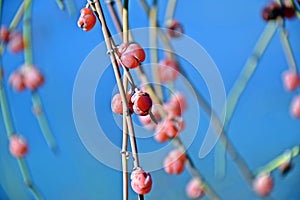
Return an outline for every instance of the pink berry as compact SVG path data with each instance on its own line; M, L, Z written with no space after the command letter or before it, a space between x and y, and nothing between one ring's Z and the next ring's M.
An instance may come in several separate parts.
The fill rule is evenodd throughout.
M6 26L1 26L0 31L0 38L2 42L8 42L9 38L9 32Z
M44 82L44 77L42 73L34 66L29 66L23 65L20 70L21 70L22 73L24 78L24 83L27 88L33 91L39 88Z
M135 94L131 97L131 101L133 104L133 109L136 114L143 116L148 115L150 110L152 106L152 101L148 93L142 92L143 91L138 91L134 93Z
M96 18L92 11L91 10L87 8L84 8L80 10L81 14L79 18L77 23L78 27L82 29L87 32L91 30L95 25L96 23Z
M25 85L24 81L23 76L19 71L16 71L12 73L9 78L9 83L15 91L20 92L24 90L25 89Z
M296 72L292 71L287 71L283 73L282 77L285 88L288 91L294 91L300 84L300 78Z
M166 25L168 35L172 38L176 38L180 37L183 33L184 32L182 24L180 24L177 20L173 19L173 20L168 21Z
M118 49L120 56L121 54L120 59L123 65L128 68L135 68L139 66L141 62L142 62L145 60L146 56L144 49L139 45L136 43L130 43L128 44L121 44Z
M292 101L290 110L293 117L294 116L296 118L300 118L300 95L299 95L295 97Z
M131 186L134 191L138 194L146 194L150 192L152 187L152 179L150 173L146 173L144 170L140 169L137 169L133 171L130 178L131 178Z
M119 114L123 114L123 108L122 99L120 93L117 93L113 98L111 104L111 108L114 113ZM130 114L134 113L133 112L133 105L131 101L132 94L130 93L128 94L127 95L128 105Z
M273 188L273 180L270 174L261 174L254 180L253 187L256 193L261 196L266 196L270 194Z
M173 94L172 95L170 101L171 102L175 103L173 104L178 104L181 110L181 111L185 111L187 108L187 104L186 99L184 95L184 94L177 92Z
M155 129L157 125L153 121L150 116L151 115L141 116L140 115L138 116L139 120L144 127L145 129L149 130L153 130ZM160 119L161 119L158 111L156 107L153 104L151 111L154 116L156 120L156 121L160 121Z
M123 113L123 108L121 96L118 92L118 94L115 94L112 100L111 104L111 108L114 113L121 114Z
M202 184L200 180L196 178L194 178L187 184L186 188L186 192L188 197L192 199L200 199L204 196L204 192Z
M183 172L186 159L186 157L184 153L177 149L174 150L173 149L165 159L164 162L164 168L167 173L172 174L179 174Z
M14 31L16 32L13 32L9 34L9 38L8 47L12 53L17 53L23 50L24 48L24 43L22 35L20 32Z
M168 141L169 137L166 133L164 127L163 128L164 124L163 123L159 123L156 127L156 132L155 130L154 138L157 142L161 142L162 143Z
M159 77L161 82L165 83L173 81L175 81L178 76L179 72L179 68L177 64L174 60L170 59L163 59L159 64Z
M23 157L27 154L28 150L28 146L26 141L22 137L15 135L13 135L10 139L10 151L12 155L18 158L22 158Z

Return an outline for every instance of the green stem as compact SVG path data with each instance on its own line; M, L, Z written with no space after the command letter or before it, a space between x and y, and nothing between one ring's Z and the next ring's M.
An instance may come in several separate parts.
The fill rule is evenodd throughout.
M35 198L37 200L42 200L43 198L41 194L37 188L32 182L27 165L24 159L22 158L17 158L18 165L21 171L22 176L25 184Z
M169 21L173 19L175 10L177 4L177 0L169 0L168 3L166 12L165 17L165 23L166 25Z
M258 65L259 60L262 56L274 35L276 31L278 26L278 22L269 22L261 36L258 41L251 56L249 57L238 78L235 82L229 93L227 100L226 113L225 123L225 127L226 131L229 124L238 102L247 85L249 81L253 75Z
M150 54L151 64L153 65L152 69L152 73L154 84L155 82L154 88L155 92L160 99L163 100L163 93L161 85L157 63L158 63L158 59L157 42L157 10L157 0L153 0L153 4L149 14L150 14L150 18L149 16L150 22L150 28L151 26L150 33L150 40L149 38L151 48L150 50Z
M34 111L40 127L44 136L45 139L48 145L52 150L54 152L58 151L57 150L57 146L54 138L50 128L46 117L43 111L41 100L37 92L35 90L32 94L32 98L33 108Z
M219 133L221 133L220 136L221 141L226 148L227 152L238 167L239 170L241 174L244 178L250 187L252 188L252 182L254 177L252 173L243 159L237 151L229 139L228 139L226 131L223 128L223 126L215 112L212 109L208 103L205 99L197 89L196 85L192 82L188 82L190 83L193 89L196 93L197 99L200 105L206 113L210 116L211 116L212 122L213 126L214 124L215 130ZM163 32L164 31L160 31L159 34L165 46L166 46L170 53L174 52L169 40ZM149 7L147 4L145 0L141 0L139 1L147 14L149 15L150 11ZM185 71L181 66L180 69L180 73L189 80L190 80L188 74Z
M32 67L33 65L32 42L31 41L31 18L32 0L25 0L24 3L24 10L23 27L24 49L24 53L25 65L28 67ZM56 146L55 141L50 129L46 118L43 112L42 104L40 98L35 90L32 94L32 99L33 107L34 109L38 109L39 111L36 115L38 122L44 136L49 147L54 151L56 150Z
M23 26L23 30L24 48L24 53L25 65L28 66L32 66L33 64L33 59L31 41L31 14L32 4L32 0L24 0L24 11Z
M298 72L292 49L288 39L288 34L286 29L282 26L281 29L281 34L280 36L282 44L286 57L288 64L290 69L297 73Z
M6 132L9 139L14 133L14 130L10 115L10 113L9 109L6 95L4 89L3 85L3 81L1 77L0 95L0 99L2 114L6 130Z
M72 16L76 13L76 8L75 4L73 0L65 0L65 2L67 6L66 6L68 10L69 15Z
M228 130L229 125L234 112L236 108L238 102L247 85L249 81L253 75L258 65L259 60L265 51L276 31L279 23L270 22L266 27L261 36L256 44L252 54L248 59L240 74L238 78L235 82L234 85L230 91L227 99L226 112L224 128L226 130ZM215 166L217 166L215 169L215 174L221 177L224 176L226 165L226 157L225 148L221 146L219 142L215 151ZM223 141L223 146L227 145L227 141Z
M277 157L271 161L266 165L258 170L256 174L267 173L269 173L276 169L283 164L290 161L293 157L295 157L299 155L300 147L298 146L296 146L291 149L286 150L285 152Z
M57 6L58 4L59 9L64 10L65 8L65 6L63 0L56 0Z

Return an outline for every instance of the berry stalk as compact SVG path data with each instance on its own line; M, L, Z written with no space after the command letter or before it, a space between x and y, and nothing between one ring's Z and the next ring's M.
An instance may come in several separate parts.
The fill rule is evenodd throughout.
M28 67L32 67L33 65L33 61L31 35L31 17L32 1L30 0L24 0L24 7L23 28L24 48L24 52L25 66ZM49 124L43 112L43 109L41 101L39 96L36 90L35 89L32 93L32 101L33 107L34 109L38 109L39 110L38 114L36 111L36 117L43 134L48 145L53 151L56 151L56 144L52 133L49 127Z
M227 129L238 102L247 85L249 81L253 75L258 65L258 60L262 57L264 53L275 33L278 27L278 23L276 22L269 22L265 28L265 29L258 40L251 56L247 59L246 63L241 72L238 78L235 82L229 93L227 100L226 112L225 125L225 129Z
M167 22L173 19L175 10L176 9L177 1L178 0L169 0L168 3L166 12L165 17L165 21L164 19L165 24L169 23Z
M213 199L219 199L217 195L204 181L204 180L201 175L197 170L190 156L188 155L186 150L184 146L179 137L175 137L177 138L174 138L175 143L172 143L177 147L182 150L183 153L184 151L187 158L187 162L190 167L189 169L190 169L191 174L201 180L207 192L208 196L209 196ZM161 105L162 107L162 100L158 97L156 95L155 90L154 92L150 86L149 88L149 94L151 91L151 97L155 96L156 97L154 100L156 103ZM139 78L140 78L142 83L149 83L147 76L143 72L141 73L140 71ZM163 119L167 117L167 114L165 110L164 109L160 109L158 110ZM170 44L168 38L166 38L167 42L168 40L167 45L170 46ZM147 6L147 7L144 7L147 9L149 5L143 4ZM165 36L163 32L162 34L164 36ZM118 26L116 23L115 26ZM141 67L137 68L140 69ZM172 50L169 51L172 52ZM116 0L118 1L120 0ZM153 96L152 94L153 92Z
M108 50L112 49L111 39L110 36L111 36L108 28L106 24L106 21L102 10L101 3L98 1L100 0L96 0L94 1L97 14L99 17L100 22L102 27L102 31L104 36L106 45ZM134 167L137 168L139 167L139 162L136 144L135 139L135 137L131 116L127 114L126 116L126 120L128 125L129 132L131 145L133 157L134 159ZM110 57L112 64L117 83L122 99L122 102L125 102L126 106L128 103L128 101L126 97L126 93L125 93L123 84L121 79L121 75L118 67L116 61L114 54L110 53Z
M190 81L192 88L196 91L197 99L200 105L208 115L211 115L212 123L214 125L215 129L220 135L221 142L222 142L233 161L235 162L239 169L242 175L245 179L251 188L252 187L252 183L254 178L254 176L250 170L245 162L239 154L227 136L226 132L223 128L223 126L215 112L212 109L205 99L198 90L197 90L195 85ZM164 44L169 51L170 53L174 52L169 40L166 36L163 31L160 31L161 34L159 34ZM145 11L148 15L150 10L145 0L140 0L140 2L143 7ZM184 69L179 66L180 69L180 73L189 80L187 73L185 73ZM273 31L274 33L277 27L276 25ZM173 54L174 58L175 60L175 56Z
M43 198L41 194L37 188L32 182L27 165L24 159L22 158L17 158L19 168L20 168L23 179L24 182L28 189L29 189L36 200L43 200Z
M56 0L57 6L58 6L60 10L64 10L65 8L65 6L63 0Z
M157 65L158 61L157 42L157 0L154 0L153 3L152 7L150 10L150 15L149 19L150 27L152 27L150 30L150 44L152 48L150 50L150 56L152 68L152 72L153 80L155 84L154 86L154 90L156 94L161 100L163 99L163 95L160 78L159 77L159 73Z
M294 57L294 55L290 44L288 39L288 35L287 31L283 25L282 24L280 37L283 48L290 70L291 70L297 73L298 71Z
M187 152L186 148L183 144L179 137L176 137L172 139L172 142L182 153L183 151L186 157L186 162L188 166L188 168L193 177L195 177L202 183L205 193L213 200L218 200L220 199L214 190L209 186L195 166L191 158Z
M128 133L128 128L127 124L126 117L127 116L129 111L128 108L128 104L123 103L123 132L122 151L122 160L123 180L123 200L128 200L128 168L127 157ZM129 0L124 0L123 13L123 21L124 21L122 30L123 32L123 43L128 43L128 28L129 30L128 23L128 8ZM127 95L128 85L128 79L126 75L124 75L123 78L123 83L125 92ZM123 68L126 73L128 69L127 70L125 66Z
M284 164L290 162L294 157L299 156L300 150L300 146L294 146L294 147L285 151L280 155L275 158L267 164L259 169L258 169L256 174L270 173L274 170L278 168Z

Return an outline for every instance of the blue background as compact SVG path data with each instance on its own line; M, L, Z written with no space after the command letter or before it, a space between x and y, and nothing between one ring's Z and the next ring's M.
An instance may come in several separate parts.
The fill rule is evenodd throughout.
M31 112L30 92L17 94L7 87L9 101L17 132L25 136L30 146L30 151L26 159L31 171L34 181L47 199L121 199L121 173L103 165L88 152L79 139L72 116L72 91L77 72L82 62L92 49L103 40L99 24L91 31L86 33L77 28L78 10L85 5L85 1L76 1L77 13L72 17L58 9L54 1L33 1L32 35L34 62L46 75L46 84L39 90L52 128L60 148L60 153L56 156L48 149L37 123ZM258 69L242 97L231 124L229 134L233 142L252 170L257 169L288 148L300 144L299 120L293 119L289 113L289 106L292 99L299 91L292 93L285 92L281 80L281 73L288 68L277 32L260 63ZM229 91L266 24L260 17L261 9L268 1L239 1L235 0L221 1L191 1L179 1L175 15L184 25L185 33L197 41L205 48L217 65L224 81L226 91ZM201 112L201 121L199 131L189 150L197 167L223 199L257 199L241 177L234 163L229 159L225 179L220 179L214 176L213 152L203 159L198 159L198 153L203 137L201 130L207 126L208 120L205 114ZM0 199L33 199L24 186L15 160L9 153L7 140L3 123L0 122L0 181L3 191L0 188ZM146 199L188 199L185 195L185 186L191 177L187 171L178 176L167 175L163 170L152 172L154 183L152 191ZM294 170L283 178L276 172L274 173L275 187L272 196L276 199L300 200L300 175L299 158L296 157ZM115 84L111 69L101 80L96 97L96 108L101 110L104 116L110 116L111 85ZM300 21L295 19L286 23L297 62L300 63ZM130 1L130 24L132 28L148 26L147 18L137 1ZM6 82L9 74L23 63L23 54L14 55L5 52L3 60ZM4 1L3 23L8 25L22 1ZM161 25L166 5L166 1L159 1L159 19ZM103 123L99 115L100 123L113 133L120 131L111 123ZM121 144L117 133L109 136L115 144ZM154 140L138 148L150 148L156 144ZM186 115L187 126L192 116L188 111ZM109 21L109 27L113 33L117 32ZM130 199L136 199L135 194L130 190ZM200 84L199 89L206 88Z

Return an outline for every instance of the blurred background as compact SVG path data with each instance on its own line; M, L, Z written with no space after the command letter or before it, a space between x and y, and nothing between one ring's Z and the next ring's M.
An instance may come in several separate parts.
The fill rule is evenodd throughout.
M82 143L76 130L72 113L72 95L74 82L81 64L88 55L103 39L98 22L92 31L86 33L76 26L80 10L87 2L75 0L76 11L72 17L65 11L58 10L55 0L33 1L32 18L32 35L34 62L46 76L46 82L39 91L52 129L60 150L56 156L48 149L32 111L30 92L15 93L7 84L8 75L23 63L23 53L13 55L6 50L3 57L5 84L11 110L17 132L25 136L29 144L29 153L26 158L34 181L46 199L72 199L76 200L89 199L122 199L122 174L98 161L90 154ZM264 165L284 151L300 143L300 123L290 115L289 110L291 99L300 92L289 93L284 90L280 76L288 67L278 32L277 32L259 63L258 68L241 98L229 129L229 137L252 171ZM235 0L221 1L203 1L191 0L187 2L178 0L175 16L184 26L185 34L199 43L213 59L219 70L224 82L226 93L231 88L266 25L261 16L261 11L268 1L239 1ZM223 199L258 199L241 176L232 160L228 158L225 178L221 179L214 176L214 153L212 152L202 160L197 157L209 121L207 115L200 109L201 118L196 136L188 150L196 166L208 182ZM27 200L33 198L24 185L15 159L10 155L4 125L0 115L0 200ZM108 68L99 81L95 99L95 106L99 122L110 140L117 145L121 145L120 131L115 124L114 117L110 109L110 102L115 83L112 70ZM191 177L187 170L177 176L166 174L163 169L152 172L153 182L153 189L146 199L187 199L184 188ZM300 200L300 159L295 157L293 170L283 178L276 170L274 174L275 186L271 196L276 199ZM296 18L287 21L286 26L297 64L300 62L300 21ZM138 1L132 0L130 4L129 20L131 28L148 27L148 19ZM4 1L3 24L9 24L22 1ZM156 149L161 147L150 137L145 143L141 137L138 141L138 149ZM159 21L162 25L167 1L159 1ZM209 99L206 86L198 77L191 77L205 95ZM193 108L191 105L184 115L188 127L193 120ZM117 32L109 18L108 23L113 34ZM136 194L130 189L130 199L136 199ZM193 134L185 130L181 135ZM103 5L105 13L108 17L107 7ZM196 103L191 98L188 103ZM153 160L153 162L163 162L163 160ZM191 96L185 91L186 96ZM21 30L20 24L17 29ZM145 63L149 62L148 57Z

